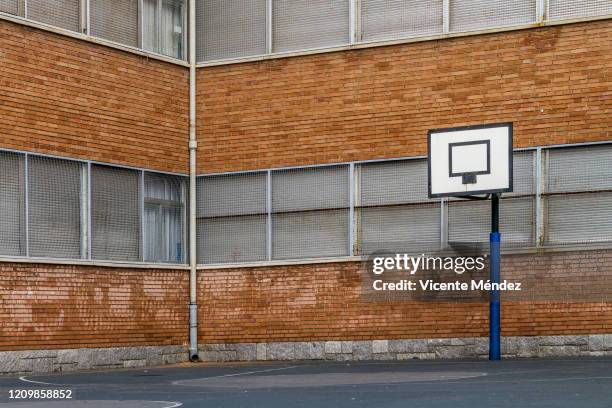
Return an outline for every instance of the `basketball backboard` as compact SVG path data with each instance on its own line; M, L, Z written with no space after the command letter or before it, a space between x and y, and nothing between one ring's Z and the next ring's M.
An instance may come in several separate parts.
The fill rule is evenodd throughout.
M430 130L428 134L428 163L429 197L462 196L507 192L511 192L513 187L512 172L512 123L507 123L454 128Z

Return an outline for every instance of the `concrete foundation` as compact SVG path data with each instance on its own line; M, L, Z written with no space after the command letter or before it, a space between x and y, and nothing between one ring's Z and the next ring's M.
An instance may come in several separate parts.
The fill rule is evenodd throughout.
M410 339L357 341L328 341L216 344L200 345L199 355L202 360L210 362L251 361L327 360L334 361L437 359L482 358L488 358L488 337L473 338ZM131 368L169 364L188 361L188 346L150 346L144 347L97 348L21 351L10 351L0 352L0 374L33 374L94 369ZM527 337L502 337L502 355L507 358L604 356L612 356L612 333L591 335L539 336Z
M286 342L268 343L210 344L200 346L200 357L205 361L222 361L309 360L354 361L367 360L451 359L458 358L488 358L488 338L474 338L407 339L397 340ZM555 357L578 356L612 356L612 334L598 334L594 335L512 337L502 337L502 353L504 357Z

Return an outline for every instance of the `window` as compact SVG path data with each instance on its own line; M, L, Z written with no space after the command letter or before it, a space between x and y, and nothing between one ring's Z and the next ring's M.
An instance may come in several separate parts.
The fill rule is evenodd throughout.
M25 155L8 152L0 152L0 255L9 256L26 256L25 206Z
M197 226L198 263L229 263L253 261L262 261L267 259L266 233L267 229L267 197L266 193L267 177L266 172L198 177Z
M272 226L272 259L292 259L345 256L349 255L349 166L332 166L274 171L271 176Z
M504 193L500 202L500 229L502 233L502 245L507 246L516 246L520 247L531 246L535 243L535 196L536 192L535 175L535 155L533 151L514 152L513 165L513 179L514 187L512 193ZM448 242L453 243L488 243L491 229L491 201L476 201L460 199L450 199L448 203Z
M80 162L42 157L28 156L28 191L29 255L34 257L65 258L77 259L86 256L85 251L86 247L82 241L81 226L84 216L84 211L81 204L85 204L83 193L85 180L87 176L86 169Z
M205 61L266 54L266 0L197 0L196 10L197 22L197 61Z
M143 0L143 12L142 47L147 50L180 59L185 59L185 20L186 16L184 0Z
M29 19L73 31L80 31L80 12L81 0L27 0L27 11Z
M393 252L411 250L417 252L427 249L440 248L440 200L429 200L427 188L427 161L418 159L361 164L357 169L357 178L360 192L355 203L355 212L359 246L356 252L360 254L370 254L377 251Z
M144 187L144 260L148 262L181 263L185 261L185 218L186 214L185 209L186 195L185 178L181 177L145 172Z
M361 27L362 40L367 41L382 40L392 38L437 34L443 32L443 0L362 0L361 13L362 29Z
M544 162L546 186L544 197L544 206L547 214L546 243L551 244L564 244L602 242L612 242L612 145L575 147L549 149L545 151Z
M139 43L138 4L139 0L96 0L90 2L90 29L91 35L111 41L135 47L138 47Z
M0 12L21 16L23 17L24 13L24 0L0 0Z
M349 0L314 0L304 1L282 0L274 0L272 13L273 19L273 52L281 52L342 45L349 43Z
M140 189L141 171L99 165L91 165L91 193L92 259L99 260L126 261L138 261L142 259L140 250L141 234L141 196Z

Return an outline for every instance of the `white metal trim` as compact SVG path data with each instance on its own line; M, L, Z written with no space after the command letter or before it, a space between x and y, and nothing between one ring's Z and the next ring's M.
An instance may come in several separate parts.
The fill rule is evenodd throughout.
M536 186L535 203L535 210L536 214L535 225L535 245L540 246L544 243L543 228L542 199L542 152L542 148L538 148L536 151L535 160L535 182Z
M266 0L266 54L273 54L273 0Z
M52 258L20 257L12 257L0 256L0 263L19 263L42 264L70 265L83 266L110 267L130 268L139 269L168 269L189 271L189 266L182 264L173 264L165 263L155 264L139 262L119 262L107 261L70 259Z
M272 248L272 235L273 231L272 220L272 185L271 170L268 169L266 179L266 205L267 209L266 228L266 245L267 257L268 261L272 260L273 253Z
M356 43L357 39L356 21L356 9L357 11L356 2L358 0L349 0L349 42L351 45Z
M24 197L25 223L24 227L25 237L25 256L29 258L29 195L29 154L25 152L24 161Z
M445 34L450 32L450 0L443 0L443 33L446 33Z
M350 163L349 168L349 217L348 224L349 228L348 235L348 256L354 256L355 238L354 224L355 214L355 191L356 193L355 184L355 163Z
M145 183L144 170L141 170L140 173L140 220L140 247L140 258L143 263L145 260Z

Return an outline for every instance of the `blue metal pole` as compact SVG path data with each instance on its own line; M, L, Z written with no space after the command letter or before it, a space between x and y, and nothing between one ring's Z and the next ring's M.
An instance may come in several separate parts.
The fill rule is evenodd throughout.
M492 231L490 235L490 280L491 284L500 284L500 251L501 235L499 231L499 197L495 193L492 198ZM496 289L490 291L490 328L489 351L489 360L501 360L500 310L500 291Z

